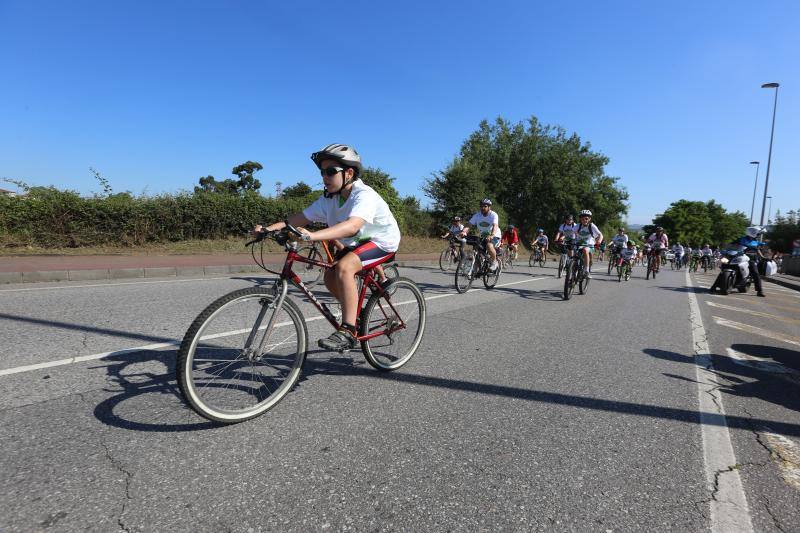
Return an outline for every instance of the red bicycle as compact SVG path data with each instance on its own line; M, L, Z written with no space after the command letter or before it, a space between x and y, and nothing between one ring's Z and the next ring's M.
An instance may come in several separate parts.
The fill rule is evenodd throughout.
M287 227L280 231L265 233L249 243L255 261L261 268L279 276L273 284L241 289L220 297L201 312L188 329L178 352L176 371L179 388L187 403L200 415L213 421L229 424L241 422L260 415L276 405L298 382L307 355L308 339L307 323L324 317L335 330L339 327L339 318L310 292L292 268L295 263L309 263L324 269L333 269L334 263L309 259L298 254L297 244L292 238L300 235L299 231L287 223ZM357 338L368 363L379 371L397 370L410 360L420 345L426 324L426 304L421 291L411 279L399 277L381 287L373 275L373 267L367 267L357 274L361 279L358 302ZM281 273L266 268L263 259L263 241L267 237L285 247L287 256ZM323 316L306 319L298 305L288 293L290 283L302 292ZM261 243L261 259L256 257L255 245Z

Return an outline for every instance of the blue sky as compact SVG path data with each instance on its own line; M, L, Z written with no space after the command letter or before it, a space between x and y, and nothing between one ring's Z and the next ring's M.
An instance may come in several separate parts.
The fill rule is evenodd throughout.
M299 2L229 1L45 2L0 0L0 176L89 192L101 190L87 168L97 168L117 191L152 194L193 188L200 176L228 177L233 166L248 159L262 162L263 193L299 181L320 182L308 154L329 142L349 142L361 152L366 164L389 171L401 193L423 197L420 187L427 176L445 167L481 120L502 116L515 122L532 116L575 132L611 159L606 171L630 191L630 223L645 223L676 199L714 200L749 214L755 173L750 160L762 160L758 197L763 194L774 91L759 88L763 82L781 82L770 182L773 211L800 208L800 135L798 131L800 71L800 3L794 1L758 2L572 2L559 7L556 2Z

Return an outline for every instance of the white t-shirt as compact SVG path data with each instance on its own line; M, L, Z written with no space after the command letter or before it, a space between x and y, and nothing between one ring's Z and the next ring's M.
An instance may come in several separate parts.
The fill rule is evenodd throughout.
M456 235L460 233L464 228L463 224L458 223L460 224L454 224L450 226L449 231L451 234Z
M621 251L621 257L625 260L629 260L637 256L637 251L635 247L630 248L627 247Z
M580 245L585 246L593 246L598 238L602 235L601 233L595 224L590 222L589 226L579 225L577 232L577 238Z
M625 234L621 235L617 234L612 239L612 243L622 248L623 250L626 246L628 241L629 240L627 235Z
M401 237L398 225L387 204L374 189L365 184L360 180L356 180L347 199L340 205L341 196L337 195L331 198L327 198L323 195L303 211L303 215L310 221L324 223L330 227L347 220L351 217L359 217L366 222L355 236L341 239L346 246L353 246L362 242L371 241L386 252L395 252L398 248Z
M570 225L563 223L559 227L559 232L564 235L567 240L575 238L577 232L578 226L577 222Z
M492 231L493 225L497 225L497 228L495 232L490 235L493 237L501 238L502 235L499 226L499 217L496 212L490 210L488 214L484 216L479 212L474 214L468 224L476 226L481 236L488 236Z

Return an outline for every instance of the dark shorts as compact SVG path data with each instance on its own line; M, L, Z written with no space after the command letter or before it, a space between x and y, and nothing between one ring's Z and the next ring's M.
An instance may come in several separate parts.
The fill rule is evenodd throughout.
M349 253L353 253L358 256L362 264L362 268L372 267L390 260L395 256L395 252L387 252L381 249L378 245L371 241L367 241L352 247L346 247L335 254L334 259L337 261Z

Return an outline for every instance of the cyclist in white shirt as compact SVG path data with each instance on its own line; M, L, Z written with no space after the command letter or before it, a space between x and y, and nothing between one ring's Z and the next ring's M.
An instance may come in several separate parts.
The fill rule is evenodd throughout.
M638 253L634 241L629 240L626 242L626 246L620 253L620 264L624 264L624 262L630 263L632 269L635 265L636 260Z
M544 233L544 229L540 228L537 231L537 235L535 239L532 243L533 246L538 247L542 255L543 260L547 262L547 251L549 247L549 241L548 237Z
M453 217L451 225L446 233L440 237L443 239L447 238L451 236L457 236L463 231L464 227L461 221L461 217L457 216Z
M682 268L682 260L684 253L684 248L679 242L675 242L677 243L673 247L673 252L675 255L675 262L678 269Z
M485 240L488 253L492 262L489 269L493 271L499 267L497 260L495 247L499 244L502 235L499 226L499 217L496 212L491 210L492 201L488 198L484 198L481 202L480 207L480 211L474 214L461 232L461 236L466 236L471 225L475 225L481 237Z
M559 227L553 242L563 245L565 241L571 241L575 239L577 234L578 224L575 223L572 214L567 214L564 218L564 222ZM572 250L568 248L567 251L569 256L572 257Z
M648 238L648 243L652 244L653 250L659 252L654 254L655 258L655 271L658 272L660 268L661 258L661 252L665 251L669 245L668 237L660 225L653 234Z
M355 274L366 267L380 264L394 257L401 238L399 227L388 206L378 193L359 179L362 168L361 157L352 147L342 144L330 144L310 156L321 172L325 189L323 195L301 212L288 217L289 223L296 227L308 225L311 221L327 224L327 228L313 232L300 228L303 241L325 241L340 240L345 246L335 254L335 268L325 271L325 285L342 305L342 323L338 331L327 338L319 340L319 347L334 351L345 351L357 347L355 324L357 314L358 298ZM277 222L263 228L259 225L255 227L254 232L279 230L285 227L284 222Z
M711 263L712 251L709 244L705 244L705 245L701 250L701 261L705 263L707 267L710 267Z
M592 214L591 210L584 210L580 212L577 233L577 240L584 258L584 268L586 277L591 278L590 270L591 262L591 251L602 243L603 239L603 235L594 223L591 222Z
M628 245L628 237L625 233L625 228L619 228L616 235L611 238L611 244L617 247L617 253L621 253Z

